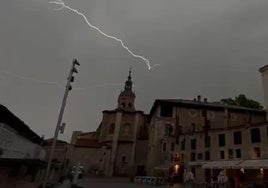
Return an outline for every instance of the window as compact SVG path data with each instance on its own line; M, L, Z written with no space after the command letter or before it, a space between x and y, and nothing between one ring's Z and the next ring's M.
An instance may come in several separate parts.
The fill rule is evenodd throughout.
M235 145L242 144L242 138L241 131L236 131L238 132L234 132L233 135L234 143Z
M165 152L166 150L166 145L165 141L162 145L162 151Z
M258 147L254 147L253 152L253 157L256 158L260 158L260 154L261 156L260 152L260 148Z
M211 152L207 151L205 153L205 160L210 160L210 153Z
M173 106L172 105L164 104L162 105L161 106L161 110L160 115L163 117L172 117L173 113Z
M254 143L259 143L260 141L260 132L259 128L253 128L255 129L251 129L251 142Z
M230 149L228 151L228 157L229 159L233 159L233 151L234 150Z
M126 156L122 156L121 160L122 162L126 162Z
M165 124L165 136L170 137L172 135L173 129L172 125L170 124Z
M192 132L195 132L196 127L195 123L193 123L191 124L192 128Z
M211 119L214 119L215 117L215 113L211 111L208 113L208 117Z
M219 140L219 147L224 146L225 146L225 134L219 134L219 138L218 136Z
M266 134L268 140L268 125L266 128Z
M210 136L205 136L204 139L205 137L204 142L205 140L205 146L206 148L210 147Z
M202 153L198 153L197 158L198 160L202 160L203 158L203 154Z
M192 150L196 149L196 139L191 139L191 148Z
M179 135L182 134L182 126L179 125L178 128L178 133Z
M224 159L225 157L225 153L222 149L222 151L220 151L220 159Z
M206 110L202 110L202 117L207 117L207 111Z
M241 158L241 150L240 149L236 149L236 158Z
M173 126L171 124L169 127L169 136L168 134L169 137L172 136L173 130Z
M174 145L176 144L172 143L171 144L171 151L174 151Z
M185 150L185 144L186 140L182 140L184 141L181 141L181 149L182 151Z
M191 161L195 161L196 159L196 155L193 151L191 154Z
M125 102L121 103L121 107L124 108L125 107L125 103L123 103Z
M173 161L173 154L170 155L170 160Z
M195 167L193 167L192 166L191 171L195 177L196 170L195 172Z
M235 114L231 114L230 117L231 121L236 121L237 119L236 115Z
M113 124L110 124L109 130L109 134L113 134L114 132L115 127L115 123L111 123Z
M179 155L181 156L181 161L184 161L184 154Z
M132 107L132 103L128 103L128 107L132 108L130 107Z
M125 136L129 136L131 129L131 125L129 123L125 123L124 125L123 123L122 135Z
M191 110L189 113L189 116L192 117L196 117L198 115L196 111L195 110Z

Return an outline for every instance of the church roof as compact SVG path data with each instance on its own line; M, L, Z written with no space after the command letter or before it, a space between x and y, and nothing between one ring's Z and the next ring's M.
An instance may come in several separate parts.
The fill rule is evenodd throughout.
M135 93L133 91L129 90L125 90L120 93L119 97L127 96L131 97L135 97Z

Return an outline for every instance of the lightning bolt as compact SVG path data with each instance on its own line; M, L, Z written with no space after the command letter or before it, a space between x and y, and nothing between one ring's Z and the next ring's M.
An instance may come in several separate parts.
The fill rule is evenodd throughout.
M151 65L149 60L146 58L140 55L136 54L129 49L122 40L114 36L110 35L107 34L97 27L90 23L86 16L82 13L75 9L74 9L67 5L61 0L57 0L53 1L49 1L49 3L53 4L60 5L60 7L55 9L56 10L60 10L64 9L64 8L69 10L81 16L85 21L90 28L94 29L100 33L102 35L106 37L114 40L120 43L123 48L131 55L136 58L138 58L144 61L148 68L148 70L149 70L157 66L160 66L160 64Z

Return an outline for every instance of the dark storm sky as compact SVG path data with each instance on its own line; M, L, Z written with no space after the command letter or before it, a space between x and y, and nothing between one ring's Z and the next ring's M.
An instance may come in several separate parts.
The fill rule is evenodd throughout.
M66 133L59 138L69 140L72 130L93 131L100 124L103 110L116 108L117 97L127 76L129 67L132 66L136 97L136 108L148 112L156 98L192 98L199 94L213 101L243 93L256 100L263 102L262 85L258 68L268 63L268 0L262 0L91 0L66 0L65 3L85 14L90 22L107 33L115 36L123 40L127 46L137 54L142 55L150 60L151 64L162 64L149 71L144 63L139 59L133 57L122 48L118 42L106 38L87 26L82 17L65 9L58 11L53 10L58 7L45 0L6 0L0 2L0 102L7 107L40 135L51 137L56 123L64 89L56 85L38 82L30 79L22 79L17 76L31 77L41 81L56 82L64 86L72 59L77 58L81 64L73 87L86 88L82 90L72 90L69 96L63 121L67 123Z

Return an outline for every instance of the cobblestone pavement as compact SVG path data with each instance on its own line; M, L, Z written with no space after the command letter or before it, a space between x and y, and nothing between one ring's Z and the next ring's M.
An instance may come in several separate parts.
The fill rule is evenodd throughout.
M129 182L129 179L119 178L84 178L80 180L79 179L77 185L81 186L84 188L169 188L167 187L174 188L184 188L184 186L182 185L176 184L173 186L164 185L160 186L156 186L140 184L133 183ZM63 184L58 186L57 188L70 188L70 184L68 181L64 181Z

